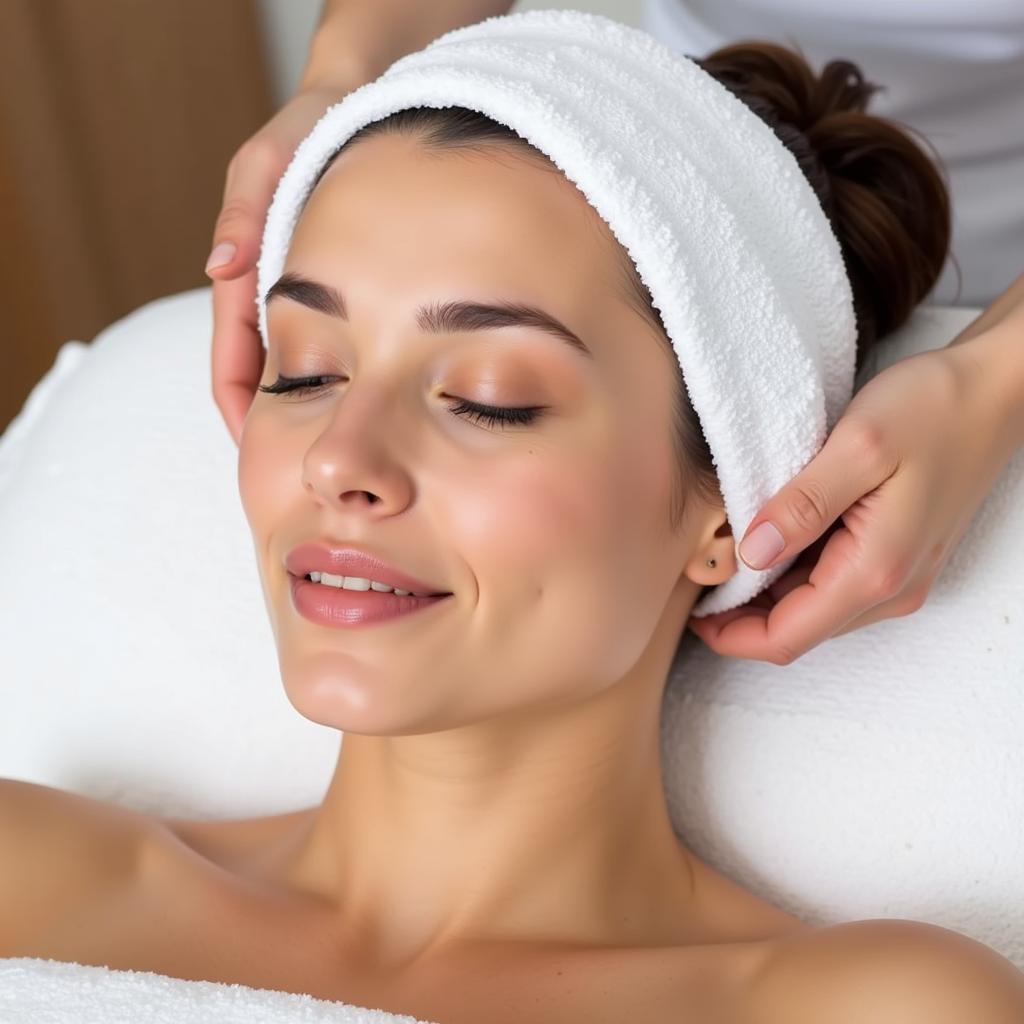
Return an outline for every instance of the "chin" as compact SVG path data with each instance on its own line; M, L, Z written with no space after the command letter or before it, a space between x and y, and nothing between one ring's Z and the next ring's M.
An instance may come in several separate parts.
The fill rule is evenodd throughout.
M300 669L282 670L286 696L297 712L309 720L343 732L380 736L417 734L436 731L423 721L423 711L410 691L421 679L411 680L408 686L389 685L369 672L338 671L338 654L330 657L335 663L331 669L307 664Z

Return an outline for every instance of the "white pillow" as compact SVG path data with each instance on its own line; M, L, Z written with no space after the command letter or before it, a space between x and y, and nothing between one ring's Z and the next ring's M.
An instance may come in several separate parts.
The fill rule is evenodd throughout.
M237 489L237 449L213 401L210 381L211 289L202 288L152 302L105 329L90 345L69 341L0 441L0 580L0 774L59 786L146 811L195 817L248 816L319 803L333 770L341 733L299 716L284 693L249 530Z
M195 817L238 817L290 811L320 802L336 761L340 733L299 716L284 694L248 528L237 492L237 450L214 405L210 388L211 291L205 287L151 303L108 328L90 345L69 341L0 442L0 774L58 786L148 812ZM1008 466L919 613L870 626L822 645L789 666L720 658L686 633L665 696L662 741L668 803L677 830L697 853L751 890L807 920L824 924L879 916L926 920L974 936L1024 966L1024 590L1024 458L1022 452ZM976 315L972 310L921 307L909 327L881 343L860 379L911 353L943 345Z

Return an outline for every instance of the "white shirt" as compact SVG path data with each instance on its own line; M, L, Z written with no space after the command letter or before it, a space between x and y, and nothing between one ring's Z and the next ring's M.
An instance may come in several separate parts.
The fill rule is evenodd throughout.
M663 43L696 58L728 43L758 39L801 48L816 72L830 59L845 58L857 63L867 80L887 88L873 95L867 111L904 123L924 135L940 156L947 173L953 212L952 253L962 270L962 287L957 297L957 274L949 259L927 302L985 307L1024 270L1024 0L815 0L643 0L643 28Z

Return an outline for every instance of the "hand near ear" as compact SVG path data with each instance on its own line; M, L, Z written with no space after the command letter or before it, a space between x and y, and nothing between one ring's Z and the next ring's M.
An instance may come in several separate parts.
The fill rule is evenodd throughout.
M917 612L1007 461L1024 441L1024 373L1008 362L1024 365L1024 332L1020 328L1022 304L997 325L966 340L966 332L947 347L918 353L883 370L859 389L817 456L759 511L744 539L766 520L775 524L786 544L770 562L750 566L761 569L801 552L793 566L766 591L737 609L689 620L688 627L718 654L787 665L823 641L881 620Z

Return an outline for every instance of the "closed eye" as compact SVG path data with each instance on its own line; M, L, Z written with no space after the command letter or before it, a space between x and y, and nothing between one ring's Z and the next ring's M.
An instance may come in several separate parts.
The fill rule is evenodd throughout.
M505 425L525 425L531 423L538 418L544 407L501 407L485 405L464 400L460 400L450 411L457 415L472 416L478 417L477 422L482 419L492 426L498 423Z
M490 426L526 425L535 421L546 407L540 406L516 407L506 407L492 406L461 399L449 410L454 414L466 417L476 417L476 422L484 421ZM277 395L295 393L300 394L321 391L333 377L327 376L291 378L280 375L273 384L266 386L259 386L258 390L265 393Z

